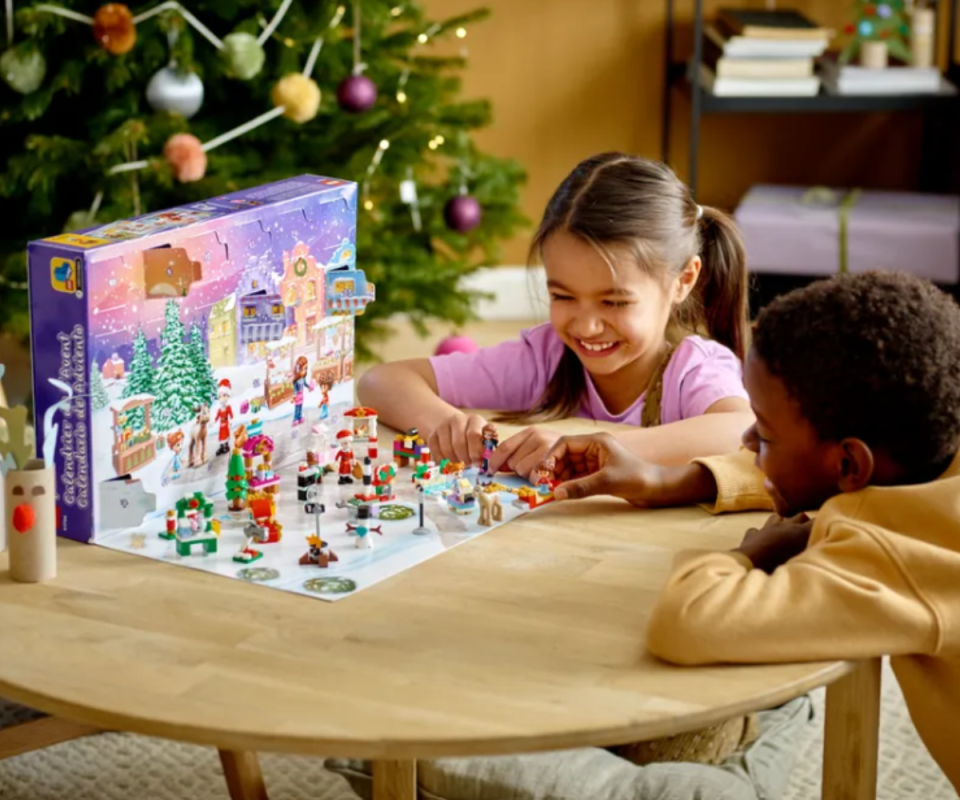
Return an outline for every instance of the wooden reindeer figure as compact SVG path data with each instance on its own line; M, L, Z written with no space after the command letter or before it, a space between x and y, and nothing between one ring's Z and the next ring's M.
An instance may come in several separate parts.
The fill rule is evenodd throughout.
M500 496L498 491L485 491L481 490L477 492L477 497L479 504L479 510L478 525L485 527L489 527L495 522L503 522L503 510Z
M206 446L208 425L210 419L209 408L206 404L201 404L194 407L196 417L191 428L191 436L189 448L189 467L195 467L203 465L207 460Z
M0 436L0 475L4 476L4 526L9 554L10 579L21 582L38 582L54 578L56 574L57 511L54 461L59 427L53 420L56 413L64 408L72 394L70 387L54 378L51 383L66 393L66 398L46 409L43 420L43 458L32 458L33 448L25 436L27 411L24 407L0 408L0 419L4 424L6 437ZM0 364L0 377L4 371Z

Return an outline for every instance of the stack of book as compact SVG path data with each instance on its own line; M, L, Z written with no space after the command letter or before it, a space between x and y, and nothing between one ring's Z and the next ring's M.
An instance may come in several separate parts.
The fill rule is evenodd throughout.
M802 14L793 10L720 9L713 23L705 27L701 73L701 84L716 96L813 96L819 93L820 81L814 71L814 60L824 53L833 33L818 26Z
M895 64L883 69L870 69L854 65L840 65L835 59L824 59L821 63L821 74L825 90L832 94L843 95L898 95L921 94L956 94L956 89L941 74L937 67L922 68L914 67L904 64Z

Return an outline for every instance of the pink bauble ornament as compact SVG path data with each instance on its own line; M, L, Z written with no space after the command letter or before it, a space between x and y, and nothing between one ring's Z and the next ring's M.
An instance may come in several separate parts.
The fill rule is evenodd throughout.
M444 216L447 226L455 231L462 233L468 232L480 224L482 213L480 203L474 198L468 195L459 195L449 200L444 209Z
M339 85L337 92L338 102L342 110L352 113L359 113L367 111L375 104L378 94L376 84L369 78L363 75L351 75L344 79Z
M472 353L479 349L477 344L471 337L460 335L452 335L443 339L437 346L434 355L444 355L454 353Z
M164 147L163 154L170 166L176 179L181 182L191 182L200 180L204 177L207 165L207 158L199 139L191 134L185 133L178 133L169 138Z

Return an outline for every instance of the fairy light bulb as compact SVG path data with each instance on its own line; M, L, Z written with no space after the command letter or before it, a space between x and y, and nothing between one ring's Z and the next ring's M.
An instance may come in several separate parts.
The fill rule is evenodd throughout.
M400 16L402 14L403 10L401 6L394 6L390 12L391 16L396 17Z
M432 150L436 150L438 146L438 145L435 139L431 139L428 143L428 147Z
M443 145L445 141L445 139L442 135L438 135L434 138L438 145Z
M429 38L426 33L422 33L418 35L417 40L420 44L426 44Z
M390 144L391 143L387 140L385 139L380 141L379 147L381 150L385 150L389 148Z
M399 103L405 103L407 100L407 95L403 90L399 90L396 95L396 98Z
M372 200L368 199L364 202L364 209L368 211L372 211L374 207L374 204Z
M463 27L458 27L455 32L456 37L462 39L466 37L467 33L466 29Z

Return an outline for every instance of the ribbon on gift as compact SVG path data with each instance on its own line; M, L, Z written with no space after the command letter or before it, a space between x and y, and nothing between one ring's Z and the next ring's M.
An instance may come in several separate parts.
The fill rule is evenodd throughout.
M838 192L828 187L816 186L809 189L803 194L800 201L802 205L816 207L837 208L838 217L839 273L845 275L848 271L849 258L848 251L848 239L849 217L851 209L855 206L863 192L859 188L846 191L841 198Z

